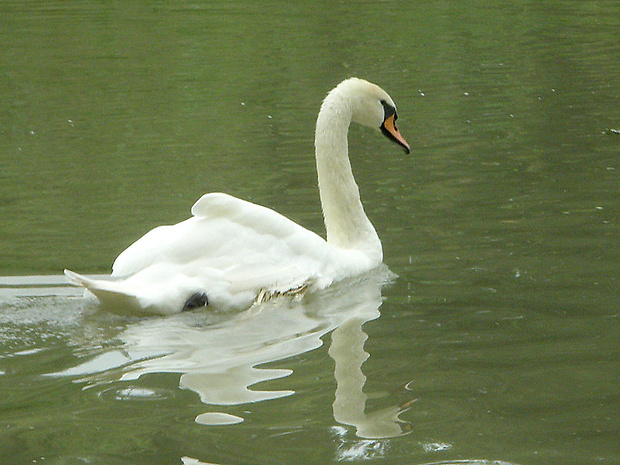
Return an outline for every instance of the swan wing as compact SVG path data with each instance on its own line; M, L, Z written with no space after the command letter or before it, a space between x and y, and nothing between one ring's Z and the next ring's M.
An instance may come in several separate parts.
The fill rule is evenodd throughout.
M329 246L324 239L271 209L221 193L209 193L199 199L192 208L193 217L178 224L158 227L149 232L121 253L114 263L112 275L116 277L130 276L156 264L193 265L190 269L216 269L222 271L222 277L237 289L261 288L268 285L277 288L298 287L310 280L332 260L333 247Z

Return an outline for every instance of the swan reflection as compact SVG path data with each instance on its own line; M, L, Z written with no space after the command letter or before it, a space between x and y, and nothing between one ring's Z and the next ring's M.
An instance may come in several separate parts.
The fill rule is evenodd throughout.
M208 325L204 324L205 313L183 314L172 317L143 320L129 326L118 336L123 342L123 349L106 353L98 358L54 375L86 376L90 382L101 382L107 379L134 380L148 373L181 373L180 387L196 392L205 404L218 406L235 405L274 399L294 394L293 390L262 390L252 388L258 383L288 376L293 372L289 369L271 368L267 364L305 353L322 346L322 336L331 331L331 342L328 352L335 363L334 373L337 385L333 407L334 420L342 425L353 426L359 438L384 438L402 435L407 425L397 417L407 407L393 406L369 413L365 410L367 397L363 390L366 379L361 366L370 355L363 349L367 337L362 328L363 324L380 316L379 308L382 302L381 287L391 276L386 267L353 281L346 281L320 293L308 294L299 301L276 299L255 306L247 311ZM220 412L207 412L196 417L196 421L203 424L239 423L243 418Z
M332 341L328 352L335 362L335 368L334 373L337 384L333 406L334 417L337 422L355 427L357 436L363 438L373 439L393 437L401 435L405 432L405 423L399 419L399 415L410 408L411 402L400 405L395 405L366 414L366 404L367 396L363 391L366 378L361 369L362 365L369 355L364 349L364 344L367 338L366 333L362 330L362 326L367 320L362 317L352 317L333 330Z

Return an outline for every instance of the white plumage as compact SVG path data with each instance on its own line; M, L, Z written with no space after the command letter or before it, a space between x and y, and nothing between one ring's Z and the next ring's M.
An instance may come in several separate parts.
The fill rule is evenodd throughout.
M344 81L328 94L318 115L315 142L319 188L327 232L327 241L273 210L221 193L204 194L192 207L192 217L178 224L158 227L150 231L120 254L114 263L110 280L94 280L65 269L69 281L85 288L107 306L119 309L167 314L207 305L217 309L246 308L258 299L262 300L275 295L298 294L327 287L334 282L368 271L382 263L382 249L378 236L364 212L348 158L347 132L351 121L380 129L408 152L409 148L395 126L396 112L394 103L387 93L375 85L360 79L352 78Z

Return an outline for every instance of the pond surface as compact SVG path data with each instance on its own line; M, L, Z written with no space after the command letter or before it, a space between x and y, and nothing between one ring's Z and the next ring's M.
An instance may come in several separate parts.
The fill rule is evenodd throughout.
M0 460L4 464L328 464L332 463L526 465L620 463L619 291L620 3L595 1L429 2L175 2L14 1L0 3L0 219ZM270 207L323 235L313 156L313 126L321 99L331 87L353 74L384 86L398 104L400 129L413 148L409 157L371 130L351 127L350 154L366 211L383 241L386 268L299 301L274 300L239 313L192 312L167 318L123 316L97 309L61 278L63 267L90 274L107 274L116 255L153 226L185 220L194 201L207 191L223 191Z

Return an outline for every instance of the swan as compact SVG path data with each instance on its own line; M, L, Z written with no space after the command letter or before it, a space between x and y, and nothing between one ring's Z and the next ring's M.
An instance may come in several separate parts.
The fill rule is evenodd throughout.
M159 226L144 235L120 254L113 264L110 279L93 279L66 269L65 274L70 283L86 288L86 294L93 294L103 306L122 310L165 315L207 306L217 310L246 309L256 302L283 295L301 296L305 293L323 289L345 278L362 274L379 266L383 259L381 241L364 211L348 157L348 130L351 122L378 129L407 153L411 150L396 126L397 109L390 96L378 86L363 79L349 77L328 93L321 106L316 122L315 153L319 192L326 230L326 240L271 209L221 193L206 193L192 206L190 218L177 224Z

